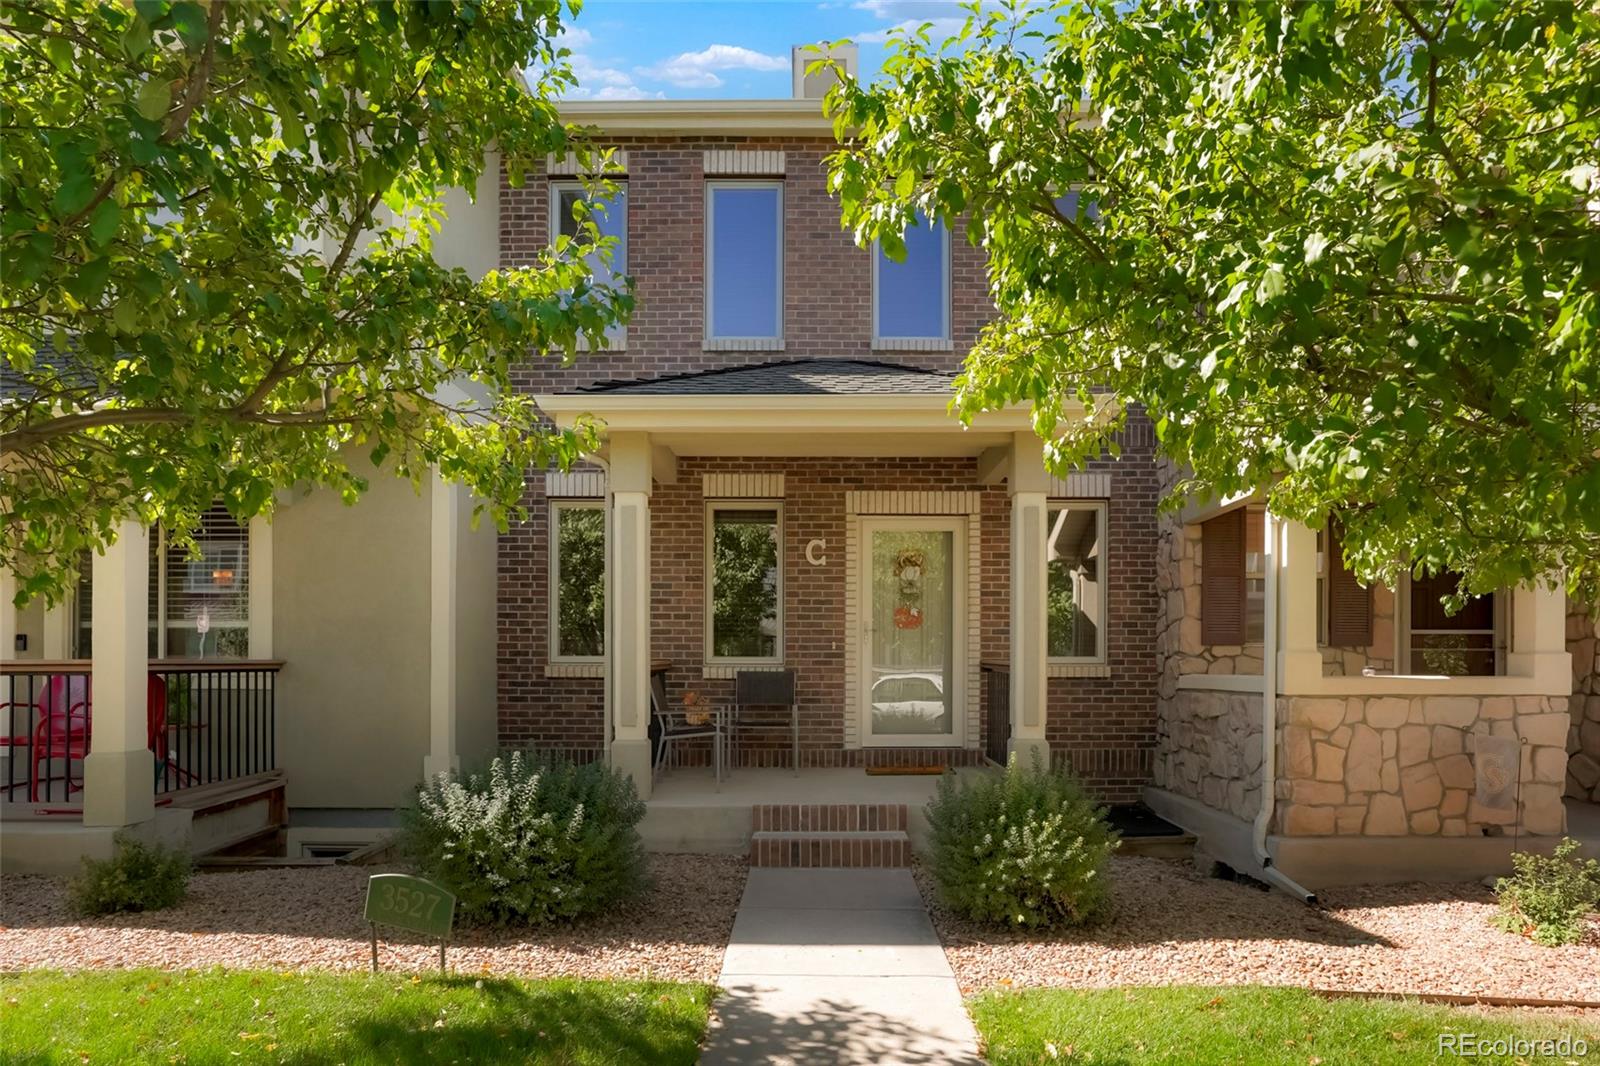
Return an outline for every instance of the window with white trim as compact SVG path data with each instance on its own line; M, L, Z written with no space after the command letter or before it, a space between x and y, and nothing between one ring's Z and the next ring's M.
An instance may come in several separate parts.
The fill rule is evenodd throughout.
M706 661L736 663L774 663L782 660L782 504L776 501L719 501L706 504Z
M605 649L605 511L600 500L557 500L551 502L550 571L550 660L557 662L597 662L603 660Z
M1109 602L1106 558L1107 506L1104 501L1052 501L1047 511L1047 646L1050 660L1075 663L1105 663Z
M597 287L606 288L618 285L627 272L627 209L626 186L612 179L617 188L607 197L593 197L582 183L574 181L551 182L552 245L564 237L577 243L579 248L592 247L592 234L583 225L583 221L592 221L601 238L610 238L609 259L596 248L587 252L585 258ZM626 326L614 325L606 331L608 346L619 349L625 342Z
M783 185L775 181L708 181L706 187L705 340L728 343L750 342L772 346L783 337Z
M249 655L250 533L248 525L238 523L220 503L203 512L193 535L193 551L169 538L159 525L149 532L148 655L153 659L182 658L245 658ZM72 607L73 628L71 654L77 658L92 658L93 557L87 552L81 557L79 579Z
M874 286L873 327L875 347L906 341L949 342L951 293L949 230L942 222L931 221L919 210L915 224L904 233L901 259L893 258L880 241L874 244Z

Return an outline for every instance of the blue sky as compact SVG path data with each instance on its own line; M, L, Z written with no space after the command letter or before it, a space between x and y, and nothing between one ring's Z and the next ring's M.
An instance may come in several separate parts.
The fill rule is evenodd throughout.
M936 38L957 31L966 15L953 0L824 0L820 2L725 0L686 3L681 0L586 0L564 39L581 86L569 99L726 98L786 98L791 95L790 46L849 37L861 47L861 75L873 77L883 56L883 41L891 27L934 21Z

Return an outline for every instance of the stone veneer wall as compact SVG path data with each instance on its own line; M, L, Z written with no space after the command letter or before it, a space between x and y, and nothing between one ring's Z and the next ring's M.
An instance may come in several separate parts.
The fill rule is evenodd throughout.
M1157 724L1157 746L1152 779L1155 786L1194 799L1245 820L1253 819L1259 810L1262 754L1262 726L1261 697L1258 693L1183 690L1162 701L1162 711Z
M1396 836L1413 835L1465 836L1493 826L1504 832L1553 835L1564 831L1563 786L1567 765L1568 698L1540 696L1282 697L1278 698L1279 756L1277 830L1286 835ZM1519 808L1515 811L1482 808L1475 800L1474 737L1479 734L1521 737L1524 742Z
M1570 711L1566 794L1573 799L1600 802L1600 606L1586 610L1579 608L1572 610L1568 618L1567 634L1568 648L1573 660L1574 690Z

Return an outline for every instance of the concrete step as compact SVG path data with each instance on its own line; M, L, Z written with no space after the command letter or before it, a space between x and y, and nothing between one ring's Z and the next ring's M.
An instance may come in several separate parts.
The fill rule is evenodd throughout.
M911 856L910 839L904 830L840 831L789 831L757 830L751 838L750 864L754 867L839 867L884 868L909 866Z
M757 832L769 831L792 832L808 831L841 832L907 830L909 816L906 804L784 804L780 805L757 805L752 808L752 829Z

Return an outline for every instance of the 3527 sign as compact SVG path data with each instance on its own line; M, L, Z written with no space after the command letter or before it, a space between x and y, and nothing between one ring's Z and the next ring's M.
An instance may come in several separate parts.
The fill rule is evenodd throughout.
M440 970L445 971L445 947L452 929L456 899L448 890L426 879L404 874L378 874L370 877L364 912L372 931L372 960L374 972L378 969L377 928L380 924L440 938Z

